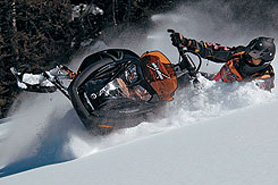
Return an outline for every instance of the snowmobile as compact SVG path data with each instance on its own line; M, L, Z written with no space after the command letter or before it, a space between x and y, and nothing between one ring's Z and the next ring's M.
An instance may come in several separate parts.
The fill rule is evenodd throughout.
M181 57L177 64L172 64L166 56L159 51L155 51L145 52L142 56L138 56L135 52L125 49L110 49L101 51L87 56L82 62L76 73L64 66L59 67L59 70L63 69L72 75L72 79L68 85L63 84L63 76L59 73L43 72L44 77L51 85L38 85L22 84L28 86L30 91L43 92L54 92L58 89L71 101L73 106L84 125L88 130L94 134L109 134L111 130L135 126L147 119L157 114L166 102L173 100L173 96L178 86L183 85L188 82L198 82L196 75L201 67L202 59L198 54L187 50L180 45L177 48ZM188 53L196 55L199 60L199 65L195 66L194 62ZM21 83L24 83L18 72L14 68L11 70ZM172 34L175 30L167 30Z

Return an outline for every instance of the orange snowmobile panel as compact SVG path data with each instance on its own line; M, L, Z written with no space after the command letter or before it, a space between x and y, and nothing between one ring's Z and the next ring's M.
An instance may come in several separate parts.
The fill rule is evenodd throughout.
M165 101L171 101L173 100L172 96L173 94L176 90L178 86L177 83L177 77L175 73L175 71L171 63L166 56L162 53L158 51L154 51L150 52L147 52L142 55L140 59L142 66L143 74L146 80L156 92L161 99Z

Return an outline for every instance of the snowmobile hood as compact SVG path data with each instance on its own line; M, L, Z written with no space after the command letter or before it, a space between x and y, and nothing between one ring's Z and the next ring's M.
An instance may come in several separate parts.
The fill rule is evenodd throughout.
M165 101L172 101L173 99L172 95L176 90L178 86L177 83L177 77L175 73L175 71L171 63L166 56L162 53L158 51L154 51L150 52L147 52L142 55L140 59L142 70L144 77L147 82L153 89L157 94L159 98Z

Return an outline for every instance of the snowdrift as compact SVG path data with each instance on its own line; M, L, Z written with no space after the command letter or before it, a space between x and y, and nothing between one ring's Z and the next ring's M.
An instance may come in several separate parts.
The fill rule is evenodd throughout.
M278 119L275 112L278 108L278 99L271 103L254 106L239 110L224 116L207 120L201 121L195 124L185 126L175 129L134 140L123 144L114 146L80 159L54 165L39 168L3 178L0 180L0 184L10 185L17 184L27 185L32 184L76 184L80 185L95 184L103 185L114 184L139 184L204 184L211 185L215 184L252 185L257 184L272 185L278 183L277 170L278 172L278 161L277 157L278 153Z

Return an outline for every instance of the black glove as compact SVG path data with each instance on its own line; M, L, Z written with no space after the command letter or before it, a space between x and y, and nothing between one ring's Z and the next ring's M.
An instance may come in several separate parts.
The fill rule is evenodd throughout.
M173 45L177 47L177 45L178 47L180 43L181 44L187 47L188 43L188 39L187 39L184 37L183 36L181 33L174 33L170 35L171 39Z

